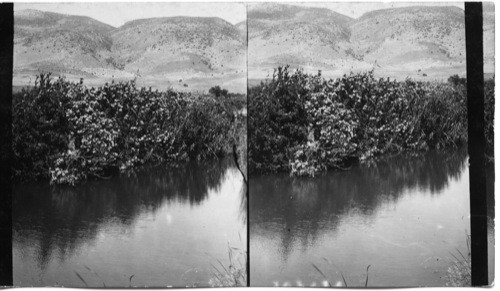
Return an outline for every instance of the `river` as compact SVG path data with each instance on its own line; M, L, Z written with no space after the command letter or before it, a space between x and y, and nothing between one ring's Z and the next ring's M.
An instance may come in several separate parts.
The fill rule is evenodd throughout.
M246 209L246 198L241 175L229 159L218 162L192 163L176 167L151 167L135 173L122 174L108 180L90 181L73 187L51 186L44 182L15 185L13 201L13 266L15 286L30 286L101 287L105 286L126 287L208 286L213 273L212 265L218 265L217 259L228 265L228 246L246 250Z
M467 236L470 232L469 178L466 149L441 153L433 151L424 154L384 157L366 164L355 165L348 171L330 171L316 178L293 178L285 174L262 175L250 177L250 277L252 286L320 286L327 281L333 285L354 287L365 286L368 266L368 287L444 286L449 282L448 271L459 251L467 256Z

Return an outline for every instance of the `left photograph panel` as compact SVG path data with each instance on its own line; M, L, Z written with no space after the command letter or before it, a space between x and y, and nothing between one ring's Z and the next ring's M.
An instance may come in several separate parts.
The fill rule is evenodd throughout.
M246 5L239 3L76 3L14 4L14 36L12 121L13 141L13 201L12 206L13 286L119 287L214 287L247 285L247 240L246 57Z

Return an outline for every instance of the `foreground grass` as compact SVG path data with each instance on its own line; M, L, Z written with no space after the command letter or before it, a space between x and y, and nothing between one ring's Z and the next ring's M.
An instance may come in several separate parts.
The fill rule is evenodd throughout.
M234 247L233 247L228 244L228 257L229 263L226 267L220 260L216 260L218 264L211 264L213 269L212 276L209 282L211 287L247 287L247 252L244 250Z
M313 264L312 265L313 267L324 279L323 285L326 287L355 287L347 283L347 281L342 272L338 271L334 272L340 274L341 279L342 277L342 283L339 279L335 282L331 281L328 277L317 265ZM369 269L372 265L368 265L366 269L366 278L365 282L364 287L368 287L369 277ZM335 265L327 259L325 257L324 259L328 264L329 265L335 267Z
M447 286L456 287L471 287L471 248L470 250L471 242L471 236L466 234L466 239L467 253L463 254L458 248L455 252L449 253L453 257L451 265L447 271Z
M455 287L471 287L471 236L466 234L466 253L461 252L457 247L454 252L450 252L451 260L450 266L447 271L446 280L446 286ZM347 281L343 273L339 270L337 266L327 259L323 258L330 268L328 270L333 270L338 279L333 280L328 276L326 271L315 264L311 265L321 276L324 280L322 283L323 287L357 287L347 282ZM371 265L366 266L366 275L364 284L364 288L369 286L369 270Z
M247 253L245 250L231 246L228 242L228 264L224 264L221 260L214 258L214 262L210 263L212 270L212 274L208 282L209 287L247 287ZM105 281L99 274L84 264L84 267L93 280L89 283L85 278L84 274L74 271L73 272L77 279L84 284L85 287L95 287L98 285L107 288ZM133 284L134 274L128 277L128 288L142 287ZM191 283L182 287L199 287L199 283ZM165 287L172 288L171 284Z

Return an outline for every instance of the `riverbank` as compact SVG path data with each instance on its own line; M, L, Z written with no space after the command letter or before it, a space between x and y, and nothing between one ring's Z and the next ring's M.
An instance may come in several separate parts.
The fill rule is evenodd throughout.
M323 171L336 168L345 169L354 161L362 161L386 154L405 152L420 152L434 149L457 148L467 142L467 109L465 80L456 76L450 77L448 83L426 82L419 82L409 79L399 81L374 77L373 72L350 74L334 80L323 78L320 71L317 75L306 74L299 70L290 73L287 67L280 67L274 72L273 79L249 89L248 103L249 113L248 129L249 133L249 173L279 172L284 171L296 176L314 176ZM492 160L493 148L494 80L487 80L485 93L486 123L487 151Z
M106 83L103 87L87 87L82 80L78 82L71 82L62 78L52 79L49 74L37 77L36 85L13 95L13 150L14 154L13 171L15 180L50 179L51 183L72 185L89 178L105 178L116 172L122 171L145 164L176 163L191 160L202 160L219 158L231 152L233 145L239 145L243 140L241 135L245 134L242 129L246 124L245 116L235 113L245 107L245 96L228 93L224 95L206 94L194 94L169 90L162 92L145 88L137 88L134 81Z

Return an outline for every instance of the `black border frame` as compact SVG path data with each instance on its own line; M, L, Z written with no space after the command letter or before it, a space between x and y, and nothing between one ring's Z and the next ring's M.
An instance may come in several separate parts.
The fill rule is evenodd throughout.
M487 218L487 204L485 163L484 110L484 82L483 57L482 2L465 2L466 53L467 75L468 137L468 148L470 160L470 200L471 222L471 248L472 286L488 286ZM11 167L12 115L11 117L12 94L13 46L14 20L13 3L1 3L0 8L0 90L1 94L0 113L0 128L2 136L0 140L0 189L2 197L0 199L0 286L13 286L12 249L12 200ZM250 236L249 229L250 213L247 212L247 286L250 286ZM247 194L247 204L248 206L250 197ZM248 44L248 28L247 30L247 46Z
M11 182L12 120L11 110L12 102L12 80L13 58L13 30L14 24L13 3L0 3L0 89L1 95L0 102L0 134L2 135L0 139L0 191L1 195L0 202L0 286L13 286L12 246L12 187Z
M469 174L470 192L471 254L471 286L488 286L488 252L487 229L487 204L486 181L485 146L484 96L483 21L483 7L482 2L465 2L466 57L467 85L468 131Z

